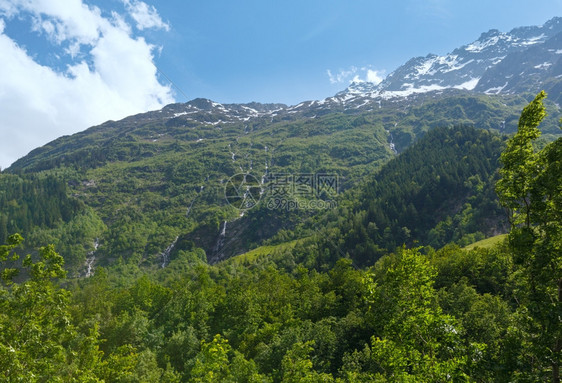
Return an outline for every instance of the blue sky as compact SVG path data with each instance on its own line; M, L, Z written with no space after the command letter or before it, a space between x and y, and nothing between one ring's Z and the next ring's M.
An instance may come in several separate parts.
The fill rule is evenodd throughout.
M196 1L174 0L0 0L0 162L0 166L5 167L28 151L61 135L73 133L104 121L159 108L168 103L202 97L225 103L258 101L294 104L307 100L324 98L343 90L353 78L377 81L412 57L430 53L443 54L477 39L481 33L493 28L506 32L517 26L542 24L554 16L562 16L562 0L543 2L512 0L386 0L299 0L272 1L260 0L214 0Z
M542 2L540 7L531 1L430 0L354 1L308 0L275 2L259 0L242 2L206 1L195 7L186 7L186 13L174 12L173 2L157 6L162 16L172 27L171 37L165 44L159 62L160 67L173 78L189 98L202 96L222 102L242 102L251 101L297 103L305 100L325 98L345 88L347 77L342 83L330 83L327 71L335 75L355 68L366 68L388 74L411 57L430 53L443 54L478 38L481 33L493 28L508 31L517 26L542 24L553 16L562 16L562 1ZM366 73L355 73L364 78Z

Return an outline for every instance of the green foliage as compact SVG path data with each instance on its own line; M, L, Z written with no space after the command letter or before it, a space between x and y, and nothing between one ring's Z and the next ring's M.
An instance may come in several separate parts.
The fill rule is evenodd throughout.
M379 335L372 338L371 357L377 367L376 371L380 376L390 380L395 379L406 381L434 382L464 380L468 378L465 371L470 359L475 357L481 346L473 345L465 346L461 340L462 329L454 318L443 313L437 301L437 295L433 285L437 270L430 265L428 259L415 250L403 250L398 255L396 260L392 260L390 265L379 271L383 273L379 280L367 279L367 289L371 292L368 296L374 321L379 325Z
M254 362L245 360L242 354L235 352L233 353L228 341L217 334L210 343L202 341L201 350L197 355L195 359L195 364L191 371L191 381L201 383L228 382L247 382L251 383L264 382L270 381L258 373Z
M511 210L512 225L516 225L525 222L526 226L530 226L530 203L529 199L531 184L537 176L538 166L538 156L533 146L533 142L542 134L537 127L546 115L546 111L542 101L547 95L542 91L537 96L523 111L519 123L518 131L508 142L506 150L501 154L501 162L503 166L500 172L502 177L497 184L497 190L502 204Z
M50 243L54 244L58 251L64 255L66 269L69 270L71 276L77 276L81 272L88 253L93 252L99 240L105 233L107 228L103 222L92 208L87 207L82 211L74 215L68 222L50 229L39 229L33 230L27 240L29 248L37 247L44 243Z
M11 358L8 350L0 358L6 371L15 371L10 376L34 379L28 371L38 376L63 376L60 381L112 381L121 382L240 381L257 382L482 381L513 381L515 377L532 372L524 365L525 358L536 356L527 337L529 312L518 309L516 301L523 297L520 273L506 247L480 248L468 251L452 246L423 255L417 250L402 249L395 255L382 257L370 270L355 269L349 259L342 258L325 271L309 270L290 253L302 251L295 243L291 246L269 248L270 256L257 255L210 266L198 260L184 260L186 267L163 269L156 278L146 274L125 285L114 285L111 276L101 267L93 277L71 286L73 294L57 285L56 279L64 274L60 258L48 246L39 262L27 261L27 281L7 283L3 291L1 326L2 343L18 350L17 359ZM2 259L9 261L21 238L13 235L10 244L1 248ZM22 333L9 326L31 327ZM48 351L42 359L36 353Z
M424 100L424 106L400 104L361 114L332 113L312 118L258 119L247 124L185 125L180 118L167 122L131 120L106 124L70 138L62 138L15 164L21 175L0 173L0 233L8 242L0 248L2 286L0 290L0 375L4 381L119 382L424 382L467 381L490 382L544 381L553 375L559 359L560 271L562 140L532 148L543 113L540 96L523 112L519 133L508 142L498 189L503 202L516 214L508 243L468 250L459 248L501 229L501 213L494 194L497 162L505 142L494 133L456 125L462 121L493 129L506 119L507 130L515 128L510 113L523 99L499 100L486 97L460 95L449 99ZM338 172L344 192L338 196L338 208L323 214L272 211L261 206L241 217L223 201L222 182L252 160L256 172L263 175L265 162L275 172ZM205 261L223 221L228 220L236 251L253 248L251 252L211 266ZM71 276L78 274L87 254L95 251L97 264L93 277L65 280L64 258ZM25 258L20 235L7 236L15 228L29 229L27 248L53 242L63 258L49 245ZM391 156L388 129L402 154L381 167ZM159 254L179 237L165 269ZM430 244L438 249L401 247L394 255L387 255L401 245Z
M8 233L21 232L29 232L34 228L52 228L63 222L69 222L75 214L82 210L82 203L75 199L68 197L68 189L64 181L57 176L43 175L19 176L1 173L0 178L0 243L5 243Z
M522 112L517 133L509 140L508 145L501 158L503 166L501 171L502 179L498 181L497 188L502 204L510 210L512 229L509 235L510 245L514 252L516 262L522 266L522 276L525 280L527 289L521 293L522 300L519 309L519 327L528 343L524 346L525 352L537 358L527 373L542 380L550 378L552 382L560 382L560 366L562 362L562 328L560 321L562 310L562 209L561 200L562 168L560 164L562 143L561 138L537 152L533 145L540 134L538 127L546 114L543 102L546 96L543 90Z
M283 377L283 382L290 383L297 383L302 382L311 383L334 382L333 377L328 374L323 373L319 373L313 370L313 364L309 357L310 352L314 350L311 345L315 342L307 342L303 344L299 342L294 344L284 357L282 361Z
M437 128L430 131L419 141L399 156L386 164L358 190L351 191L342 196L338 210L329 213L319 219L319 223L313 222L311 226L327 226L315 239L322 251L329 251L328 256L314 254L316 259L332 263L345 253L360 265L371 264L383 255L404 244L411 246L416 244L429 245L439 248L453 241L463 246L497 230L503 230L506 223L494 191L494 183L497 176L497 162L503 143L500 137L485 131L463 126L452 128Z
M82 312L72 306L71 292L58 284L66 277L63 258L49 245L40 249L38 260L34 261L31 255L26 256L19 268L5 269L2 278L3 285L0 292L0 375L5 382L105 382L179 382L179 375L169 366L160 368L153 352L147 348L140 352L128 342L104 355L101 346L99 318L102 314L107 319L113 305L108 300L109 296L103 269L99 273L88 292L93 294L81 294L81 298L93 304ZM9 237L7 245L0 246L0 262L14 260L12 252L24 240L16 234ZM18 282L12 278L17 275L24 281ZM146 294L143 294L141 301L147 302ZM17 270L17 272L5 272L9 270Z
M0 292L0 369L3 381L10 382L26 381L30 382L49 381L99 381L94 375L88 378L91 370L95 371L100 365L101 355L97 347L96 328L88 334L78 334L72 325L68 309L70 295L68 291L58 288L55 281L65 276L62 257L55 252L53 246L45 246L40 251L39 261L33 262L30 255L23 260L23 269L29 277L24 283L18 283L3 275L4 287ZM0 248L1 259L5 260L12 249L22 241L21 236L15 235L9 238L8 244Z

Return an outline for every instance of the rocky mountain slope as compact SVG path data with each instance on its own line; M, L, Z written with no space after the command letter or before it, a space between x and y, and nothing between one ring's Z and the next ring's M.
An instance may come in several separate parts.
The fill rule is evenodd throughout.
M26 230L30 246L51 242L57 245L74 274L90 275L95 266L119 263L162 267L182 249L202 248L210 261L220 260L246 251L281 233L292 232L302 221L322 212L318 210L272 209L262 204L245 212L233 207L225 197L225 186L235 174L251 174L262 189L273 174L336 174L341 191L360 188L387 162L434 128L467 125L503 133L515 132L520 111L534 95L535 88L547 87L552 91L547 105L549 116L541 126L543 133L558 134L560 68L562 19L553 19L541 27L518 28L506 34L494 30L445 57L430 56L411 60L379 84L357 83L332 97L291 106L279 104L223 104L204 99L168 105L162 109L108 122L71 136L62 137L32 152L1 173L4 182L0 186L11 190L0 199L0 235ZM58 213L56 198L37 202L34 190L45 189L44 183L58 192L66 185L68 195L80 202L73 210ZM49 206L49 215L39 227L33 227L29 213L10 218L6 212L22 209L22 200L28 201L26 209L39 205ZM37 185L29 190L30 196L20 185Z
M494 29L482 34L476 41L458 48L443 56L429 54L425 57L414 57L391 73L379 84L364 82L353 83L337 96L347 102L356 102L356 98L366 99L371 98L376 100L410 96L417 93L448 89L463 89L488 94L512 94L528 92L538 92L543 87L559 91L558 84L562 75L562 18L556 17L541 26L520 27L506 33Z

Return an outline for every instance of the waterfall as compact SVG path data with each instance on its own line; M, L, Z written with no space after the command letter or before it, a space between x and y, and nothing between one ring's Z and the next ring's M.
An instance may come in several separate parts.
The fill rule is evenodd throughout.
M266 160L265 165L265 171L261 178L260 189L260 195L261 197L264 193L264 186L266 179L267 181L268 167L268 163Z
M186 212L186 217L187 219L191 211L192 207L194 203L197 198L196 196L192 201L188 208Z
M221 250L224 244L225 239L226 235L226 229L227 221L224 221L222 227L219 237L216 244L214 248L214 252L217 253Z
M191 211L193 205L199 196L200 195L196 195L194 199L192 201L187 209L186 213L186 217L187 219ZM198 192L199 194L203 191L204 187L202 184ZM208 181L210 177L208 173L205 180L206 181Z
M169 257L176 244L178 240L179 236L176 236L176 237L172 243L167 247L163 253L161 253L162 258L162 262L161 267L164 268L166 267L169 262Z
M95 258L96 260L95 254L99 246L99 240L97 237L94 241L94 250L89 252L88 252L85 263L86 271L85 276L86 278L90 277L94 275L94 266Z
M93 255L86 258L86 266L87 268L85 276L87 278L93 275L93 264L95 261L95 256ZM90 251L89 256L91 253Z
M395 147L395 145L393 141L393 137L391 132L389 131L391 130L387 130L387 133L389 133L390 140L389 141L389 146L392 151L396 156L398 153ZM398 124L395 124L395 128L397 125Z

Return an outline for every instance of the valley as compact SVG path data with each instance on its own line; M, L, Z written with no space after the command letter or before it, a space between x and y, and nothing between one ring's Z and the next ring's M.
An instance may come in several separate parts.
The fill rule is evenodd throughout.
M412 58L377 84L357 80L332 97L293 105L249 103L228 105L200 98L98 125L39 147L0 173L0 375L8 381L44 381L171 382L446 382L558 381L562 349L560 322L561 154L562 18L554 18L542 26L516 28L507 33L492 30L447 55Z

